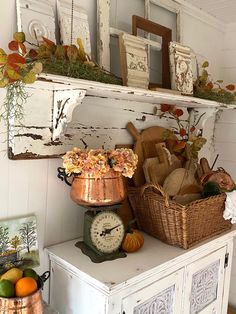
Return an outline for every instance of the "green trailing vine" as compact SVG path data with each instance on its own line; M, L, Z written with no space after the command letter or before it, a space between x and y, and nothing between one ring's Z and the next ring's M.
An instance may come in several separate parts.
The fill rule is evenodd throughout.
M25 85L21 82L16 82L7 86L6 95L3 103L1 108L0 119L9 122L9 120L13 119L15 120L15 124L21 125L24 117L24 106L26 102L29 95L25 89Z

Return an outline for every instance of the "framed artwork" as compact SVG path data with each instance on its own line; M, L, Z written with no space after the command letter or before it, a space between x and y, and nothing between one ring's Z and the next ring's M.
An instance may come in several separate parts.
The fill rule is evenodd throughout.
M47 1L27 0L16 0L17 12L17 25L18 31L22 31L25 33L26 39L33 47L39 43L42 39L42 36L47 38L55 42L56 42L55 31L55 18L53 9L51 5ZM31 46L29 43L27 46Z
M162 45L161 49L162 53L162 87L165 88L171 88L170 73L169 56L169 52L168 48L171 41L172 35L172 31L168 28L153 22L141 17L133 15L132 20L132 31L133 35L137 36L138 29L142 29L146 32L160 36L162 39Z
M77 38L81 38L85 50L88 55L91 56L91 46L89 26L88 17L87 12L75 3L67 0L57 0L57 9L60 28L61 43L65 45L69 45L73 44L77 45Z
M122 73L123 85L142 88L147 89L149 84L149 73L147 57L147 52L145 43L140 39L127 33L123 33L119 35L119 41L120 53L121 65Z
M118 35L124 31L110 26L110 16L111 0L97 0L97 49L98 61L99 65L109 71L110 69L110 36L120 36ZM146 19L150 19L151 6L154 5L165 9L171 12L176 14L176 21L177 36L176 40L180 42L182 41L182 22L181 24L182 16L182 12L181 5L172 0L143 0L144 12L144 16ZM160 44L156 41L150 39L150 34L146 34L146 44L160 49Z
M171 88L180 91L182 94L191 95L193 94L193 81L192 58L192 53L190 48L188 47L175 42L171 42L169 46L170 61L171 83Z
M34 216L29 216L20 218L13 219L0 221L0 273L12 267L31 268L39 266L39 254L37 238L36 217Z

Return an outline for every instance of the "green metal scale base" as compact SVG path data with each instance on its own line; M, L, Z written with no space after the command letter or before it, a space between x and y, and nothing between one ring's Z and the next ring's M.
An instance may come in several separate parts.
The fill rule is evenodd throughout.
M123 235L124 229L123 224L121 220L116 213L121 204L117 204L112 206L89 207L85 207L87 210L84 215L84 222L83 241L76 242L75 246L80 248L85 255L89 256L92 261L98 263L105 261L126 257L126 254L120 250L120 246ZM108 242L108 244L105 244L105 249L109 249L104 251L102 246L102 242ZM108 252L110 247L113 252ZM92 224L96 224L96 226L92 228ZM110 240L111 244L109 244ZM113 251L113 247L115 248Z

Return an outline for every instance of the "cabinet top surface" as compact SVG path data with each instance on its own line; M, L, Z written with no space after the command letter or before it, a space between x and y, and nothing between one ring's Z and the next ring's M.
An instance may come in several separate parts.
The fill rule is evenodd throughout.
M68 89L81 89L86 90L86 94L94 96L132 101L144 102L158 104L162 103L175 104L179 106L185 107L214 108L227 107L226 105L213 101L194 97L190 96L178 95L172 93L148 90L143 89L124 86L108 84L92 81L83 80L55 75L42 73L39 77L39 80L32 85L32 88L37 88L57 90Z
M159 272L168 271L176 265L182 267L181 263L186 263L187 259L189 264L192 260L196 260L196 255L199 259L201 254L207 254L223 246L230 239L236 235L236 228L234 228L230 231L222 234L222 235L215 237L196 246L192 249L186 250L168 245L148 235L144 234L145 240L144 246L137 252L127 254L127 257L101 263L94 263L90 261L89 257L83 254L79 248L75 247L76 240L69 241L52 246L46 249L51 260L55 260L68 269L85 280L108 291L119 288L122 283L133 282L139 278L141 280L154 274Z

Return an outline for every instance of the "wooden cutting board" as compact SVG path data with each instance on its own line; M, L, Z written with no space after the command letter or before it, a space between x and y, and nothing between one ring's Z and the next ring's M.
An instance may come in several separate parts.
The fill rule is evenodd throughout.
M140 186L146 183L145 178L143 170L143 164L145 159L153 157L153 153L157 151L156 150L155 144L163 141L163 133L167 131L167 129L162 127L156 126L145 129L140 133L138 131L135 127L132 122L129 122L126 127L129 132L133 137L135 141L134 148L133 147L134 152L138 155L138 163L137 168L133 177L134 186ZM169 137L170 139L177 140L176 136L171 134Z
M164 191L169 194L167 195L173 196L177 195L184 187L193 185L197 185L197 182L194 175L194 172L190 170L183 168L179 168L177 169L176 169L168 175L164 182L163 187Z
M159 157L149 158L145 159L145 160L143 164L143 169L146 181L147 182L151 182L151 183L163 185L165 179L174 169L182 167L181 162L175 155L171 155L169 151L166 148L164 143L160 143L155 145L156 147L156 153Z

